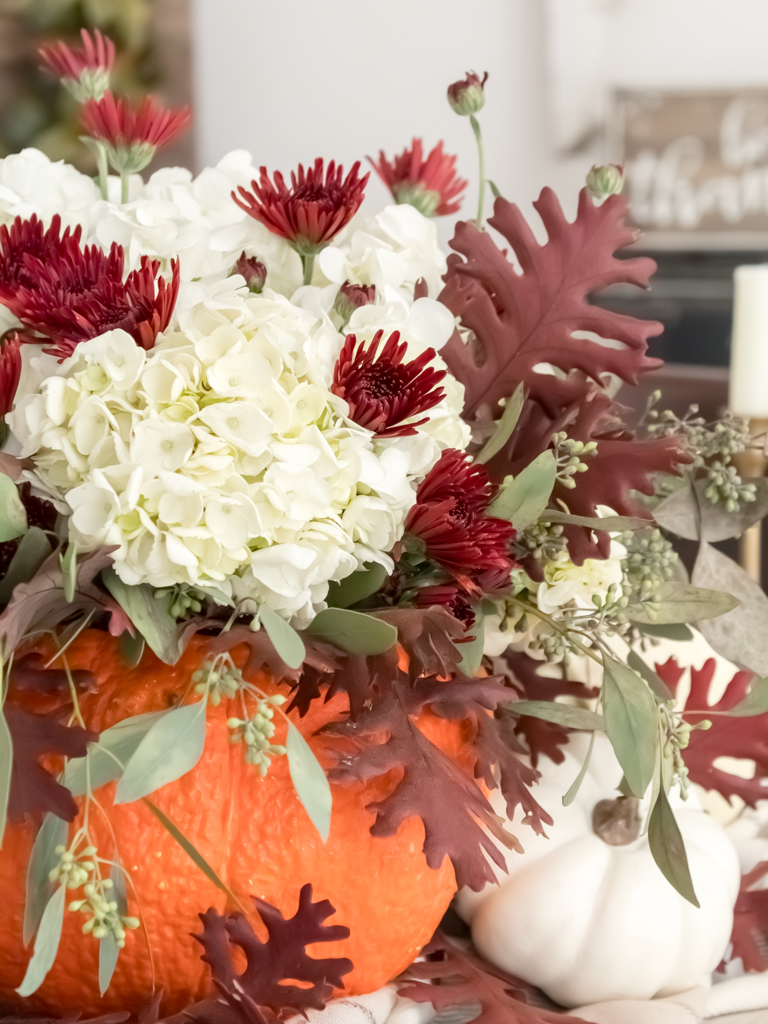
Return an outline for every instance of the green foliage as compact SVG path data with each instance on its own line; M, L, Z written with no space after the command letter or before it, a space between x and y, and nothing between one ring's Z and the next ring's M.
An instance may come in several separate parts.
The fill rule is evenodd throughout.
M329 608L318 613L305 631L310 635L340 648L352 654L375 655L381 654L390 649L397 641L397 628L374 616L348 609L336 608Z
M180 655L177 623L168 610L168 602L165 596L148 585L131 586L122 582L113 569L109 568L102 571L102 581L151 649L166 664L175 664Z
M655 701L647 685L636 673L610 656L605 655L603 685L601 694L605 727L630 789L635 796L642 798L652 779L657 758L658 715Z
M329 784L325 773L308 744L295 726L289 720L286 747L291 778L298 797L321 838L324 844L327 840L330 832L332 797Z
M525 388L522 383L517 386L513 395L505 404L501 418L497 421L495 431L478 454L474 458L473 462L483 464L489 461L502 450L510 438L518 422L523 406L525 398Z
M281 617L264 604L259 611L259 620L273 644L277 653L290 668L297 669L301 667L306 656L306 650L303 642L297 632Z
M26 880L26 894L23 927L23 943L26 948L36 933L45 908L54 893L55 885L50 879L49 874L60 862L60 855L55 848L67 845L68 823L50 811L44 817L37 834L28 865Z
M651 852L656 863L664 876L683 897L696 907L700 906L694 889L683 838L663 787L659 793L651 814L648 829L648 838Z
M183 705L170 709L154 722L141 740L127 763L116 789L114 803L130 803L148 795L170 782L174 781L193 769L202 755L205 742L207 701L203 699L195 704Z
M353 573L339 582L330 582L327 602L330 608L348 608L375 594L384 583L387 577L387 570L380 563L367 563L363 568Z
M23 997L30 996L40 987L55 961L61 937L66 898L66 887L60 884L48 901L42 914L35 942L33 954L21 985L15 990Z
M545 450L515 477L507 479L496 497L487 510L489 516L510 520L517 530L523 530L538 521L548 503L557 478L557 463L551 450Z
M19 495L18 487L5 473L0 473L0 543L15 539L26 533L28 527L26 511Z

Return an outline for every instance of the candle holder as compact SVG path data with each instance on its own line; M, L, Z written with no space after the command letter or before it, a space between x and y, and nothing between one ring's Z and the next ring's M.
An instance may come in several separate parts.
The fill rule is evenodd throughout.
M742 567L755 582L761 585L762 571L762 522L759 522L746 530L740 539L739 561ZM741 478L755 478L765 476L768 463L763 447L759 448L748 448L732 457ZM768 417L753 417L748 420L751 437L760 436L768 433Z

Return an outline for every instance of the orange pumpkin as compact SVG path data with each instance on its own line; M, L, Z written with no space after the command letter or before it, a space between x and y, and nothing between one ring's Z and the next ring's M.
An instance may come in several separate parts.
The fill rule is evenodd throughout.
M375 815L365 806L388 795L398 780L396 771L366 784L332 785L333 808L330 837L324 845L295 794L285 756L274 759L266 778L244 760L243 745L231 745L227 719L238 712L226 702L207 710L207 736L203 756L194 770L152 794L152 801L172 819L247 907L250 895L260 896L289 916L296 912L300 887L311 881L315 899L329 899L337 911L329 923L347 925L351 932L349 939L309 949L312 956L349 956L355 968L345 979L347 993L369 993L387 982L408 965L432 935L455 890L454 871L447 857L439 870L429 869L422 851L424 830L420 819L408 819L393 838L373 838L369 830ZM67 911L57 959L42 987L22 1003L26 1009L60 1015L76 1010L87 1016L118 1009L138 1012L154 989L165 988L164 1013L176 1012L207 994L210 974L200 958L201 948L189 934L201 931L198 913L212 907L225 911L225 895L198 869L143 802L113 805L114 782L95 793L109 820L91 808L91 832L102 856L112 857L115 841L118 855L130 873L129 912L142 919L142 928L128 933L111 986L102 999L98 989L98 940L81 933L82 916ZM70 668L91 670L99 687L80 699L85 724L99 732L129 716L168 708L186 691L191 675L206 658L205 638L195 638L176 666L168 667L147 651L137 669L126 670L115 641L105 633L89 629L67 650ZM8 827L0 857L0 899L3 909L0 933L0 1003L21 1003L14 991L23 978L30 953L22 948L26 869L36 830L25 825ZM348 707L346 696L338 695L326 704L316 700L303 720L294 712L290 716L325 767L333 763L327 749L330 741L314 734L324 723L341 718ZM460 725L423 714L418 725L446 753L460 758L463 745ZM268 694L288 691L285 685L262 673L251 673L246 678ZM279 725L273 742L284 742L285 729ZM258 933L261 925L255 914L251 922Z

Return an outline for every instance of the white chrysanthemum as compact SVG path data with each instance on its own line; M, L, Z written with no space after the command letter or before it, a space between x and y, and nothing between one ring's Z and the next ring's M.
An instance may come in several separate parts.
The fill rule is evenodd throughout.
M449 395L413 436L381 439L350 421L346 403L330 392L334 361L343 340L329 325L268 290L261 296L200 304L181 314L179 330L161 337L152 352L141 350L123 331L113 331L82 345L14 409L10 425L25 457L32 456L36 469L28 475L70 513L70 537L81 552L102 544L117 545L114 568L126 583L213 585L236 598L246 610L263 603L302 625L324 600L329 581L341 579L368 561L391 565L388 553L402 533L404 519L415 498L415 488L445 447L467 444L458 418L463 396L454 381Z
M56 213L60 214L64 227L82 225L84 234L88 232L94 208L100 197L99 192L92 179L63 161L52 161L41 151L29 148L0 160L0 223L10 223L18 216L26 219L35 214L48 225Z
M416 284L421 278L427 283L429 296L436 298L442 287L441 277L446 272L446 259L438 244L435 223L409 204L389 205L373 218L358 214L335 240L318 255L317 266L328 281L340 287L347 280L355 284L375 284L377 291L377 300L385 302L399 301L411 305Z

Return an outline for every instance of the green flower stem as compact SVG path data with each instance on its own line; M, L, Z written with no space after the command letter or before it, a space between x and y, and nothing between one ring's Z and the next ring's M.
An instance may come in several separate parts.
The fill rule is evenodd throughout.
M108 163L107 150L104 143L98 142L95 148L97 161L98 175L98 184L102 199L108 200Z
M558 633L567 639L569 643L584 655L589 657L603 667L604 665L602 656L579 642L574 636L574 631L542 611L534 604L512 597L506 597L507 602L519 608L527 613L540 619L545 622Z
M479 186L478 206L477 221L478 227L482 227L483 222L484 200L486 185L484 165L484 149L480 125L473 113L470 117L470 121L477 143L478 150Z
M303 285L310 285L312 281L315 256L314 254L306 254L301 257L304 271L303 278Z
M121 176L121 204L127 204L129 197L129 175L124 172Z

